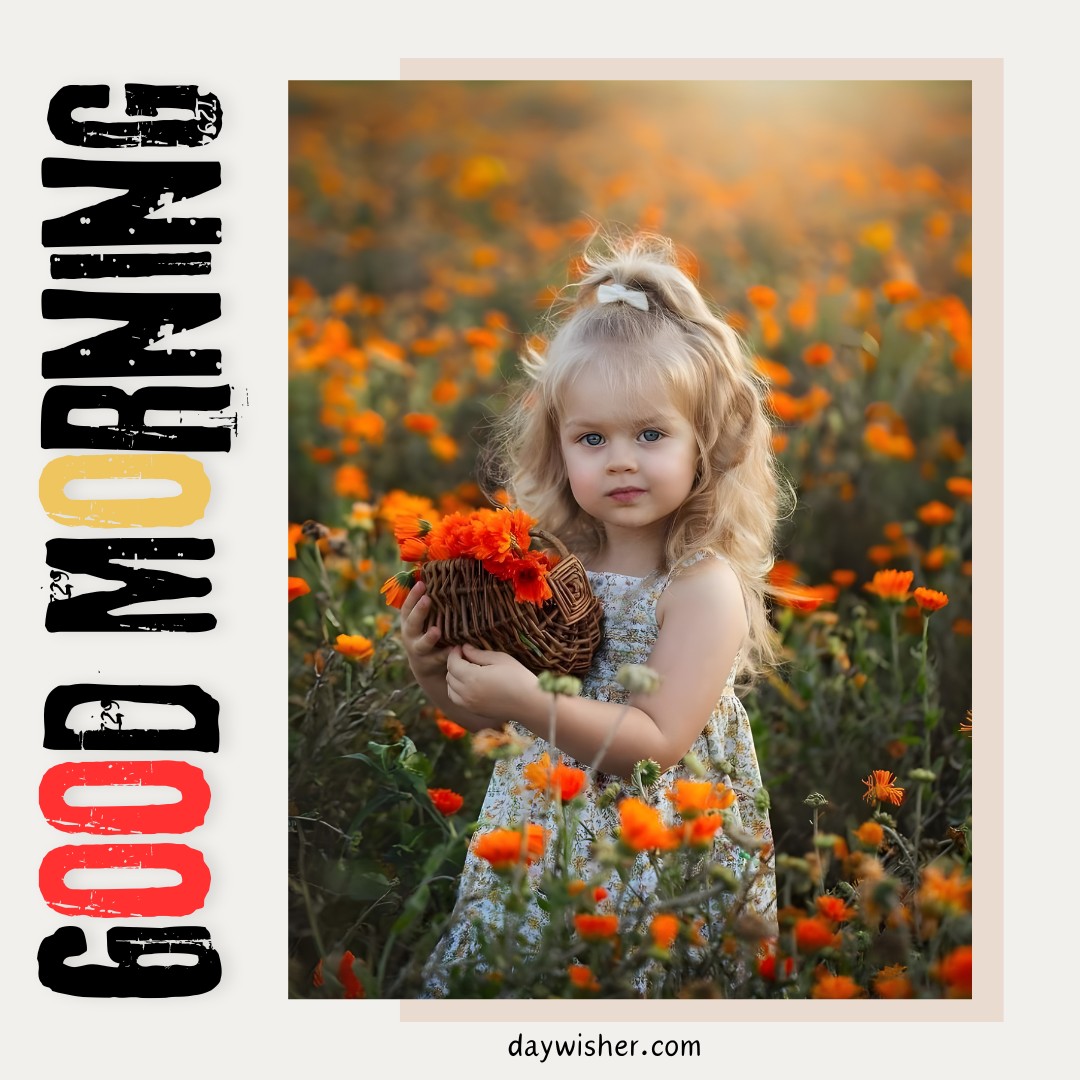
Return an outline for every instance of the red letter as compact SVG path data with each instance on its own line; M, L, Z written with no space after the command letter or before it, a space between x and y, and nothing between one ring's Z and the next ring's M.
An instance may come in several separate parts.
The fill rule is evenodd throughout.
M210 886L210 874L200 851L181 844L133 844L129 845L71 845L52 850L43 858L39 873L39 888L46 903L62 915L110 918L145 918L186 916L201 907ZM64 882L65 875L73 869L108 869L125 867L170 869L180 874L183 880L178 885L167 887L88 889L71 889Z
M200 769L181 761L64 762L49 769L42 778L39 788L39 804L47 821L60 831L114 834L173 834L187 832L203 824L212 793ZM181 794L180 802L143 805L69 806L64 795L71 787L110 787L124 785L175 787Z

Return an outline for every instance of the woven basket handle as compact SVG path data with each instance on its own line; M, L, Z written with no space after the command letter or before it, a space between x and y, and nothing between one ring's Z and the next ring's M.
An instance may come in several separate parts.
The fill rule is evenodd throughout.
M551 534L539 529L534 529L530 531L530 535L547 543L556 550L562 560L570 557L570 552L562 542L556 537Z

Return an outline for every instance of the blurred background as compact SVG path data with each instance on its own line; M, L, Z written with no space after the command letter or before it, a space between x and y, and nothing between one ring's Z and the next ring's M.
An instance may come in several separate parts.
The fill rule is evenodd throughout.
M423 702L411 698L379 587L399 565L387 525L400 508L431 507L436 513L483 504L475 476L476 451L521 347L572 275L584 243L596 226L659 230L685 249L687 268L741 336L771 388L775 449L798 495L798 508L782 528L776 581L790 584L800 600L775 609L788 663L747 697L779 849L800 851L811 841L807 793L824 793L835 833L860 815L861 776L930 760L940 771L938 832L963 820L970 798L967 746L971 674L971 94L968 82L295 82L291 84L289 165L290 573L308 579L313 590L290 604L292 838L326 863L408 889L406 872L364 855L375 817L356 810L371 794L353 761L346 777L332 764L377 736L390 746L405 738L425 762L450 760ZM375 642L364 698L320 713L313 697L341 665L329 645L342 630ZM913 583L947 594L948 606L925 622L915 605L885 607L865 587L882 568L913 572ZM461 753L452 778L474 816L491 766ZM324 899L365 889L343 871L323 887ZM311 905L297 918L293 948L311 933ZM323 531L300 531L309 518Z

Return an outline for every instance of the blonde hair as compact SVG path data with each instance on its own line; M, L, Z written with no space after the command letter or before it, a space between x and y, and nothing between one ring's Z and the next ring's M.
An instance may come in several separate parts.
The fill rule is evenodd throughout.
M604 373L613 395L640 400L660 388L694 428L700 459L692 491L673 517L667 537L662 570L677 571L682 560L696 551L711 550L727 558L742 584L750 629L739 672L743 684L777 660L777 647L765 604L783 488L772 449L770 423L763 404L764 386L737 334L711 309L690 277L679 266L675 246L668 238L640 233L623 237L595 236L583 255L584 272L565 311L552 313L553 330L544 349L528 347L521 358L523 380L495 425L493 452L486 463L500 469L489 479L505 488L511 499L581 556L595 555L603 545L603 526L579 507L571 492L560 444L559 420L565 391L584 369ZM615 282L646 294L647 312L624 302L597 303L598 286Z

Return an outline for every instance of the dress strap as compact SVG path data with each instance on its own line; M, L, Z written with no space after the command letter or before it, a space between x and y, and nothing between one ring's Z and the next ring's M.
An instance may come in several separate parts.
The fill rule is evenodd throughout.
M700 549L685 556L671 567L667 574L659 581L658 596L680 572L707 558L715 558L726 562L727 560L725 556L710 549Z

